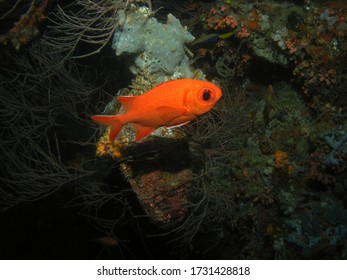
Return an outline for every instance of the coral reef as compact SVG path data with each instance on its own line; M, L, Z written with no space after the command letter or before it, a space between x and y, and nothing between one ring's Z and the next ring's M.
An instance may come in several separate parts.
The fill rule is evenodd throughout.
M314 258L320 255L326 255L333 257L340 253L342 258L346 258L347 249L344 241L347 236L347 214L342 201L324 201L324 197L320 197L322 201L311 203L300 211L295 219L288 219L286 222L290 233L286 236L286 240L300 248L303 257L308 258Z
M150 1L78 0L59 7L53 0L49 9L38 9L48 1L26 1L36 7L28 17L10 19L10 25L2 26L0 83L1 159L1 210L7 210L23 202L38 202L55 193L61 209L66 203L96 228L101 237L91 236L93 248L101 249L92 256L112 258L247 259L346 259L347 135L346 112L346 1L241 1ZM109 128L98 126L90 121L90 116L96 114L122 114L123 109L114 96L140 95L164 81L181 77L212 80L223 89L223 98L209 113L182 127L159 129L139 143L134 143L135 135L131 125L126 125L115 141L109 141ZM45 16L49 17L39 34L35 31ZM95 244L95 240L110 240L113 246ZM96 232L83 227L83 236ZM45 226L38 226L38 232L47 233ZM22 50L14 53L10 42ZM41 39L30 42L34 33ZM59 226L63 222L60 217L54 224ZM23 203L25 212L30 205Z
M146 212L152 220L161 224L161 226L166 226L171 228L184 219L190 203L187 201L186 194L189 190L192 177L192 173L190 169L186 169L175 173L156 170L152 172L144 174L135 178L130 178L129 182L136 193Z
M277 66L288 69L292 72L292 77L295 82L302 87L304 93L310 95L322 95L330 99L342 100L340 96L334 94L339 86L345 83L345 64L341 62L346 59L346 9L341 1L337 1L322 3L310 2L300 5L290 2L266 1L258 1L254 3L245 3L241 1L233 1L233 5L227 5L222 1L217 1L200 24L206 32L219 32L213 37L217 43L203 48L198 52L204 56L208 53L213 59L218 61L216 65L221 78L225 78L225 69L230 69L233 73L240 65L239 52L234 56L235 50L229 46L237 47L237 42L241 41L244 46L240 49L241 53ZM226 34L231 35L223 39ZM221 67L221 60L225 62Z
M105 49L112 37L116 28L115 18L118 12L126 9L131 2L145 2L147 1L124 0L95 0L91 1L83 0L77 0L77 1L62 3L50 14L50 20L53 24L49 25L42 37L42 43L52 48L55 52L63 54L65 59L78 58L84 58L96 55L100 55Z
M184 44L193 41L194 37L180 24L179 20L172 15L168 14L166 24L159 23L150 13L149 9L145 7L135 8L134 6L132 12L128 12L120 11L117 16L117 26L113 40L113 47L118 55L126 53L135 55L135 61L130 63L132 73L135 75L145 72L147 77L154 76L153 82L158 84L168 79L176 79L186 77L194 77L189 65L189 60L187 56Z
M69 145L63 145L62 141L72 140L74 136L68 131L74 131L73 126L83 121L88 110L87 105L95 88L85 83L80 77L75 64L71 61L61 64L62 55L58 54L52 54L50 49L35 42L26 49L9 58L5 54L2 56L3 66L0 73L1 96L0 101L1 112L0 116L2 141L0 146L2 167L1 174L1 210L8 209L22 202L39 200L55 192L61 188L84 177L91 175L93 171L88 171L76 153L69 154L67 150L72 149ZM78 110L84 107L84 113Z
M0 44L6 45L10 43L16 50L20 50L21 46L28 43L40 33L39 26L46 18L44 13L49 1L47 0L40 1L18 1L12 4L13 6L9 7L8 10L4 9L6 11L1 16L0 21L3 26L5 26L8 24L5 20L10 20L14 18L25 9L27 10L19 16L19 20L13 23L13 27L5 31L1 29L0 38ZM6 1L1 2L1 6L6 6ZM8 7L2 7L0 8L7 8Z
M184 44L195 39L180 23L173 15L169 14L165 25L158 22L152 15L148 7L141 7L131 6L128 12L120 11L117 17L117 27L114 34L113 45L117 55L132 54L136 56L134 61L130 60L130 70L136 76L130 90L124 89L120 93L128 96L141 94L150 89L155 85L166 80L193 76L186 53ZM128 144L134 141L135 137L132 125L130 124L125 126L115 141L111 143L108 139L109 130L108 128L97 143L97 156L110 155L121 162L120 169L131 185L149 217L159 225L172 227L177 223L183 220L187 211L188 203L185 196L190 187L190 182L192 178L192 172L189 167L168 173L163 168L163 163L158 165L153 161L156 157L148 157L144 154L138 152L135 144ZM164 148L170 145L170 139L178 139L185 135L178 129L168 129L163 127L156 130L152 135L167 138L169 142L165 143L151 139L157 144L151 145L141 143L140 146L148 148L147 154L153 149L153 153L163 152ZM132 162L147 159L147 165L156 166L156 168L147 172L143 170L136 172ZM104 113L113 114L123 113L123 108L111 101L105 108ZM142 154L142 159L137 155ZM182 155L183 159L188 155Z
M320 135L316 142L315 150L311 153L310 172L310 178L317 180L325 185L334 184L336 181L336 175L342 173L346 169L347 159L346 142L347 138L345 133L343 131L333 132L329 131Z

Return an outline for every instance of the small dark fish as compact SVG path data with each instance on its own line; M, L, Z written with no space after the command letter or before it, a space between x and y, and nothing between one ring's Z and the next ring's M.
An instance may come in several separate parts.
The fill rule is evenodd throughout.
M230 37L235 34L236 34L236 31L232 31L224 34L218 34L214 33L205 35L203 35L200 37L194 40L191 44L191 46L193 46L197 44L205 43L209 43L218 41L220 39L226 39Z
M111 237L108 237L104 236L106 237L101 237L90 240L95 243L96 243L109 247L114 247L119 245L119 241Z

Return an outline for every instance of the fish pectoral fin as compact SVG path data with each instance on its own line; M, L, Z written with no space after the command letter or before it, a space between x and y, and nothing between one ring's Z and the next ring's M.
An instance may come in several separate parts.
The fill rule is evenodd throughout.
M133 123L133 126L135 130L136 134L136 142L138 142L145 137L153 132L156 128L142 126L137 124Z
M169 128L171 128L169 129L174 128L176 128L187 124L191 121L185 121L187 122L180 123L176 125L166 127Z
M188 111L188 109L184 107L178 107L167 105L163 106L160 106L156 109L161 120L166 123L170 123L177 118L181 116L186 114Z

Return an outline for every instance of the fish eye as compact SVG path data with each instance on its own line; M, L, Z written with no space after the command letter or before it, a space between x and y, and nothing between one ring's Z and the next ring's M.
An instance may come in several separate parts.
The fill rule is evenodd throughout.
M211 95L211 91L208 89L206 89L203 91L202 98L204 101L208 101L210 99Z

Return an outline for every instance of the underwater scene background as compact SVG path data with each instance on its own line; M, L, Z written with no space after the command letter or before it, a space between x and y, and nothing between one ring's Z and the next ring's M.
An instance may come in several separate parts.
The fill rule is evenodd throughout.
M0 123L1 127L0 154L1 169L0 202L1 241L0 254L1 259L347 259L347 95L346 63L347 7L346 1L289 1L261 0L256 1L132 0L30 0L16 1L0 1ZM133 124L125 124L115 141L110 141L110 127L99 125L91 120L92 115L117 115L126 112L116 96L139 96L164 82L184 78L209 81L222 88L223 96L209 112L180 127L161 127L137 143Z

